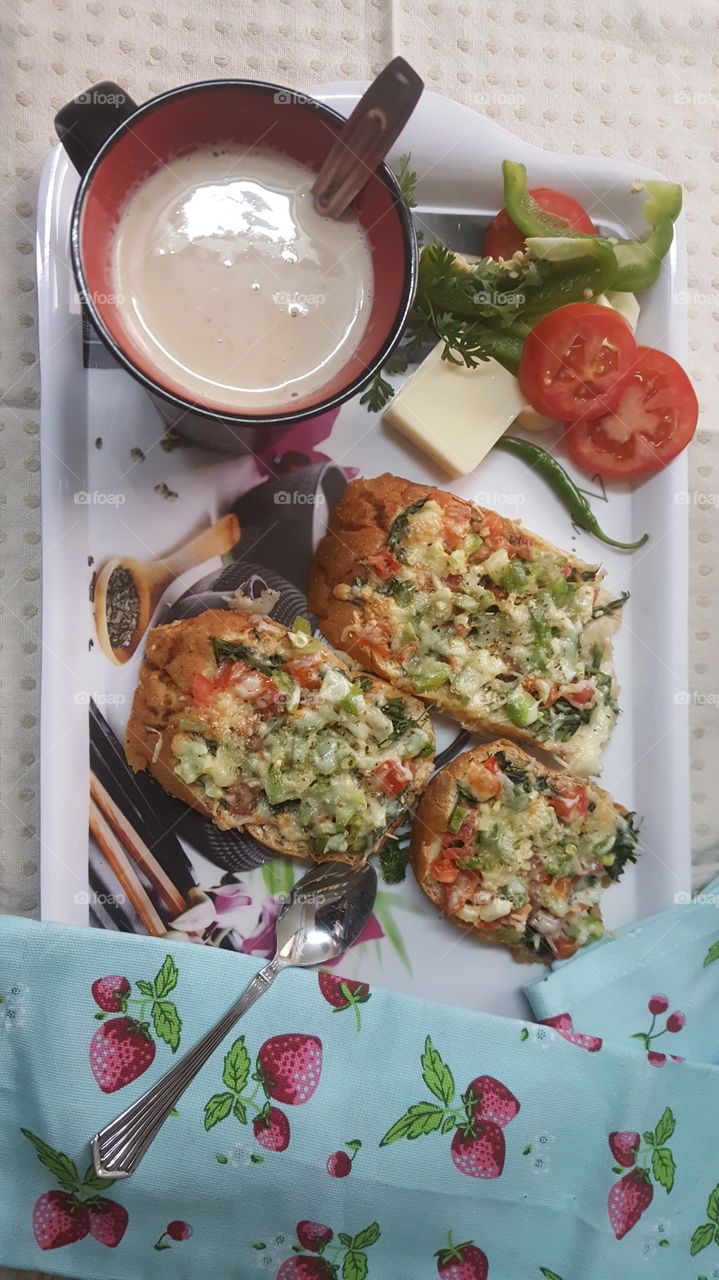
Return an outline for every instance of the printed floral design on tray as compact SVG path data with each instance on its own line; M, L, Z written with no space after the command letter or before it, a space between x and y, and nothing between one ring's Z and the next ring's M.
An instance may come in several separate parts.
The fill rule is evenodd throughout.
M100 1193L110 1188L114 1180L99 1178L91 1163L81 1178L75 1163L65 1154L54 1149L30 1131L24 1128L20 1131L32 1144L42 1165L50 1172L60 1188L43 1192L35 1202L33 1209L33 1230L38 1246L45 1251L75 1243L90 1235L101 1244L114 1249L120 1244L128 1224L128 1213L124 1206Z
M436 1252L434 1256L437 1260L437 1272L442 1280L488 1280L489 1266L486 1255L472 1240L459 1244L454 1244L452 1238L453 1233L449 1231L447 1245Z
M464 1175L484 1179L493 1179L502 1175L505 1161L505 1139L503 1130L518 1114L521 1104L503 1083L491 1076L478 1076L470 1082L456 1105L452 1106L456 1096L456 1085L451 1070L443 1060L428 1035L421 1059L422 1079L437 1101L421 1101L410 1106L405 1114L391 1126L380 1142L381 1148L402 1139L412 1140L441 1130L442 1136L454 1131L451 1146L451 1158L457 1169Z
M292 1255L282 1261L276 1274L276 1280L340 1280L364 1280L370 1273L367 1251L379 1240L381 1233L379 1224L375 1221L354 1235L341 1231L336 1234L331 1227L309 1220L301 1220L296 1227L297 1244L292 1245ZM289 1243L284 1236L277 1236L271 1246L260 1240L251 1246L261 1255L260 1265L272 1272L279 1256L288 1249Z
M185 1221L181 1220L172 1220L167 1226L153 1246L154 1250L159 1251L165 1250L172 1247L173 1242L178 1243L187 1241L193 1235L193 1229L191 1225Z
M222 1075L223 1091L215 1094L205 1103L204 1124L208 1131L231 1116L241 1125L251 1124L256 1141L267 1151L282 1152L289 1146L291 1135L289 1118L281 1108L271 1105L271 1100L290 1106L297 1106L309 1101L319 1084L322 1067L322 1043L316 1036L296 1033L286 1033L269 1039L260 1046L253 1073L251 1058L243 1035L235 1041L225 1056ZM227 1158L216 1157L219 1163L227 1163Z
M706 967L719 959L719 938L709 948L703 962L703 967Z
M609 1146L616 1163L613 1172L624 1175L611 1186L608 1198L609 1219L616 1238L620 1240L634 1227L654 1199L654 1182L670 1193L674 1185L676 1170L673 1154L667 1144L675 1130L675 1117L668 1106L662 1114L654 1130L642 1133L627 1131L613 1131L608 1138Z
M28 993L27 986L15 983L10 987L0 991L0 1029L8 1031L27 1025L26 1010L26 997Z
M90 1041L89 1060L93 1076L103 1093L111 1093L121 1089L142 1075L154 1061L157 1046L153 1035L168 1045L174 1054L179 1046L182 1024L175 1003L166 998L177 986L179 974L172 956L167 955L154 979L136 981L137 996L132 995L132 986L128 978L120 975L110 975L96 979L91 988L93 998L100 1011L94 1016L101 1023ZM121 1015L106 1020L107 1014Z
M679 1010L673 1011L666 1017L665 1024L660 1030L656 1030L657 1018L665 1015L669 1007L669 1000L664 994L656 994L651 996L648 1002L648 1009L652 1016L648 1032L636 1032L629 1038L641 1041L647 1052L647 1060L652 1066L659 1067L664 1066L667 1060L667 1054L656 1050L652 1046L655 1040L668 1033L676 1034L682 1031L686 1023L685 1014ZM672 1060L681 1062L685 1060L675 1054L670 1054Z
M696 1228L691 1239L690 1250L692 1258L707 1248L713 1243L719 1247L719 1184L717 1184L709 1194L706 1206L705 1221ZM719 1267L711 1274L719 1276Z
M354 1012L357 1031L361 1030L361 1020L360 1005L367 1003L372 996L368 984L324 971L318 974L319 989L325 1000L332 1007L334 1012L338 1013L351 1008Z

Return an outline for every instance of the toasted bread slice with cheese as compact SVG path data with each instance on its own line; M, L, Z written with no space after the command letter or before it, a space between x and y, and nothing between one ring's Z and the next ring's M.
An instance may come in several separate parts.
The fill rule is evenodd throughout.
M480 938L505 944L520 960L562 960L604 933L599 899L603 888L619 877L627 861L635 860L637 837L632 816L595 783L580 780L564 772L550 771L509 740L498 740L465 752L435 774L420 800L412 830L410 856L416 879L427 896L451 919Z
M126 756L134 770L147 769L167 791L208 816L222 829L241 828L277 852L315 860L334 859L359 863L375 851L430 778L435 740L424 705L375 677L353 670L345 659L301 629L291 630L265 616L211 609L195 617L156 628L150 634L126 736Z
M442 490L385 474L375 479L357 478L347 486L316 552L310 579L309 602L326 637L368 669L421 698L471 730L508 735L546 749L582 776L600 772L602 752L617 716L611 637L619 621L622 605L602 589L603 572L524 529L520 524Z

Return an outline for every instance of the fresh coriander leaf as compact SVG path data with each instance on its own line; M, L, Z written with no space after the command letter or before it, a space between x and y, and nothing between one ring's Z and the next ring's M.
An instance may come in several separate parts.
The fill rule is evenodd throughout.
M382 371L378 371L374 376L368 387L360 398L360 404L365 405L370 412L375 413L382 412L395 394L395 388L382 375Z
M383 879L388 884L396 884L402 882L405 878L407 865L409 860L409 849L408 844L403 843L393 834L386 839L379 853L380 866Z
M404 153L399 159L395 174L396 179L405 202L411 208L416 206L416 190L417 174L411 167L411 153Z

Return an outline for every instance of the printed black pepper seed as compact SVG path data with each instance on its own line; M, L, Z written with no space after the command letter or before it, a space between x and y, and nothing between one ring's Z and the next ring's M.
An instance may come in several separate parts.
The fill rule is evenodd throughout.
M93 572L90 580L89 587L89 597L90 603L94 603L96 581L97 579L97 573Z
M113 570L108 581L106 592L106 618L108 635L112 649L120 649L129 647L139 622L139 596L133 575L128 569L120 565Z
M131 458L135 461L145 461L145 454L142 449L136 446L136 447L131 448L130 453Z
M90 567L95 563L94 556L90 555L87 558L87 562L89 567Z
M98 436L95 440L95 446L97 450L102 449L103 441L102 437Z
M160 482L154 486L154 491L159 494L168 501L174 501L178 496L177 492L169 488L165 482Z
M171 452L177 448L184 448L191 447L191 442L186 439L173 427L168 427L160 442L161 448L166 452Z

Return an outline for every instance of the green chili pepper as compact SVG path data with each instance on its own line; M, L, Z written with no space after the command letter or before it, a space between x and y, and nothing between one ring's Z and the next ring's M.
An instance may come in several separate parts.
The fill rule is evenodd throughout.
M565 505L575 524L580 528L593 534L606 544L622 549L631 550L643 546L650 535L646 534L635 542L627 543L617 541L605 535L589 505L586 497L557 460L543 448L533 442L517 437L504 435L497 441L495 447L511 453L525 461L548 482L555 493Z
M644 202L642 213L651 230L643 241L621 240L613 247L618 266L613 288L620 291L637 292L647 289L658 278L662 260L672 243L674 224L682 208L682 190L678 184L655 180L651 180L637 185L637 190L645 190L648 198Z
M511 219L526 237L559 236L571 238L587 238L586 233L574 230L569 225L567 221L544 210L534 199L529 192L527 182L527 173L525 165L521 163L505 160L502 164L504 183L504 205Z
M595 237L568 239L553 237L528 237L526 244L529 255L544 272L541 284L527 288L521 317L531 324L544 315L572 302L591 301L615 285L616 261L613 248L608 241Z

